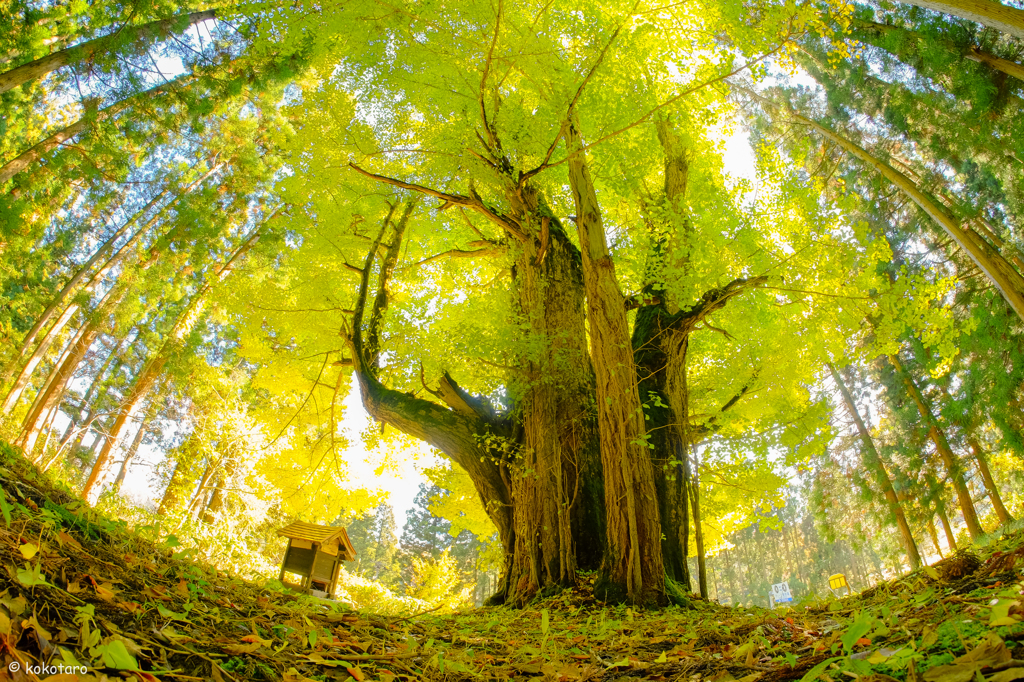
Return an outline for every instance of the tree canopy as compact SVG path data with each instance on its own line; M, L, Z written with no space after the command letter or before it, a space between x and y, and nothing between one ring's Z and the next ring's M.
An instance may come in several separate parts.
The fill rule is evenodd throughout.
M159 515L266 529L285 518L356 523L371 555L360 574L396 588L394 523L376 491L350 487L345 399L355 392L375 424L362 438L398 457L413 438L433 448L452 465L428 472L437 489L424 493L400 544L426 562L404 584L424 602L453 593L456 573L488 571L487 548L502 547L493 600L517 606L597 570L596 595L643 605L686 601L691 582L708 598L707 559L735 546L745 528L778 526L788 504L815 511L826 537L866 538L868 529L843 515L852 508L870 511L879 549L915 569L938 517L952 548L957 513L971 538L1012 520L1014 499L1000 489L1021 456L1021 352L1024 285L1019 205L1021 68L1016 9L827 2L589 3L358 0L347 3L100 4L42 7L13 1L0 15L0 149L2 433L42 469L57 468L90 502L118 490L141 449L158 452ZM739 163L725 149L747 143L751 154Z

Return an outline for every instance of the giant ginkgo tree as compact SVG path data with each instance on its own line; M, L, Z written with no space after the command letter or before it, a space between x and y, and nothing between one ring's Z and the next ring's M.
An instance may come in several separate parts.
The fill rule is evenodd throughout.
M783 53L814 15L764 7L755 27L739 5L723 3L699 13L633 2L579 7L471 2L449 7L426 2L402 7L370 2L298 14L267 29L267 41L313 36L321 56L288 107L299 128L284 196L293 205L291 241L275 271L237 296L243 351L264 364L262 386L305 396L295 406L327 415L310 446L333 450L340 402L353 370L365 408L378 421L432 444L467 471L498 531L507 557L499 600L520 604L548 587L572 583L579 568L602 569L599 592L642 604L665 601L665 576L685 580L689 538L681 529L680 510L692 508L699 532L699 472L725 459L767 472L779 459L768 454L778 444L806 456L827 429L807 390L829 354L840 356L878 300L863 293L886 288L873 274L873 262L886 256L886 243L858 229L766 148L756 187L726 181L716 137L730 119L724 81ZM697 470L692 448L703 441L707 458Z

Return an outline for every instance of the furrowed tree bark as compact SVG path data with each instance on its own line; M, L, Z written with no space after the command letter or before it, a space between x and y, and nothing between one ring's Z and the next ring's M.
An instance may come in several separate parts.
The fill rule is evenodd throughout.
M587 352L580 253L568 238L561 225L529 182L519 182L506 158L495 164L503 189L504 208L491 209L477 196L455 195L354 169L376 180L445 200L446 204L470 208L506 232L514 256L512 293L517 315L522 320L522 352L508 381L516 413L498 416L487 403L458 393L451 377L444 377L436 396L455 411L476 422L477 434L493 433L505 446L493 448L490 456L498 466L512 528L501 536L507 559L499 589L490 602L522 605L549 586L573 584L577 568L598 569L604 553L604 497L596 425L590 405L593 392L593 374ZM469 472L486 506L493 497L496 484L487 481L490 471ZM421 437L408 422L377 415L410 435ZM458 464L468 456L442 448Z
M984 240L972 238L956 219L923 192L906 176L853 142L812 120L796 113L790 113L793 120L808 126L866 164L874 168L902 191L930 217L968 256L996 287L1017 315L1024 321L1024 279L1011 264L1007 262L999 252ZM1023 15L1024 11L1015 10ZM978 3L983 0L971 0Z
M930 406L913 379L907 372L896 355L889 355L889 361L906 387L908 393L917 407L922 420L928 428L928 433L935 446L953 486L970 535L972 539L980 538L984 533L979 521L969 490L966 485L962 468L958 459L950 447L944 432L931 410Z
M928 0L903 0L909 4L976 22L996 29L1024 41L1024 10L1017 9L991 0L946 0L942 1Z
M82 43L50 54L12 69L0 74L0 93L39 78L59 68L88 60L96 55L109 51L119 44L124 44L155 41L183 31L196 24L215 18L216 13L213 9L178 16L134 26L123 26L111 34Z
M912 571L921 567L922 562L917 545L902 506L893 487L887 470L861 417L851 394L837 369L829 362L828 367L840 391L847 409L854 421L864 448L864 459L886 501L890 514L898 527L903 545Z
M608 544L603 573L611 586L635 604L660 604L665 602L665 574L661 550L661 530L654 477L647 441L642 407L635 378L636 374L626 317L625 300L619 289L613 262L608 252L601 213L575 121L568 121L566 139L569 154L569 182L574 198L581 249L591 343L591 355L596 376L598 421L604 477Z
M541 236L523 245L516 260L513 279L518 311L535 342L526 345L535 350L520 357L517 364L524 371L511 380L521 408L523 440L518 463L511 478L517 543L512 570L514 603L524 603L537 591L553 585L569 586L575 582L577 568L598 569L603 552L601 471L594 420L588 404L593 392L593 378L586 346L580 254L555 218L547 218L546 226L533 223L531 232Z

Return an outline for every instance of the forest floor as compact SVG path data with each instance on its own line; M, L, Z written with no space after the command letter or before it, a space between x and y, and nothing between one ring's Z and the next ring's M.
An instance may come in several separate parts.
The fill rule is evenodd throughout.
M1024 580L1024 534L1005 536L976 553L962 553L932 567L843 599L782 610L729 608L697 601L695 607L642 611L600 603L587 583L522 609L484 608L449 616L388 617L348 610L341 605L270 590L221 573L137 538L122 523L102 518L67 492L52 487L22 461L0 461L0 679L25 680L342 680L546 680L653 680L731 682L902 680L909 682L1008 682L1024 678Z

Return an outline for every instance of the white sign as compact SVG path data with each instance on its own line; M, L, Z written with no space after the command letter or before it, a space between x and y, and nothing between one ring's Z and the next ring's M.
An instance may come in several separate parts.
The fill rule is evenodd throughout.
M788 582L781 582L783 583L773 584L771 587L770 595L775 603L793 602Z

